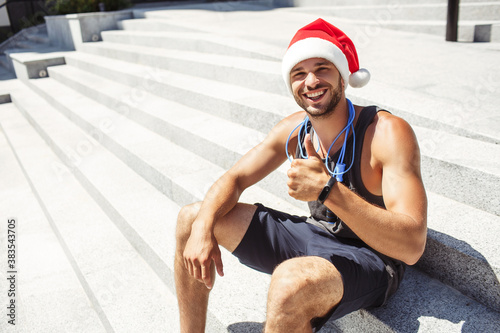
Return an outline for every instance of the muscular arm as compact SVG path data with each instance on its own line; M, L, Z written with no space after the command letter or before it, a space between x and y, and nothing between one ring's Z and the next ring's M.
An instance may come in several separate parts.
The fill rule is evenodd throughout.
M382 170L382 193L386 210L370 204L342 185L335 186L326 203L328 207L347 223L352 230L371 247L382 253L411 265L417 262L424 250L426 238L426 228L427 200L420 173L420 155L418 145L413 132L409 125L398 117L388 116L379 120L376 129L373 140L372 154L380 163Z
M427 200L420 173L420 157L418 145L414 134L410 126L400 118L389 115L378 120L371 142L371 159L382 173L380 186L386 209L371 204L350 190L342 184L337 183L333 188L324 204L340 218L367 244L379 252L409 264L414 264L421 256L425 247L426 231ZM297 199L309 201L317 199L319 193L330 177L310 143L306 148L310 157L308 160L295 160L289 173L289 182L290 194Z
M303 118L303 113L297 113L284 119L273 128L265 140L244 155L239 161L214 183L205 196L198 215L192 225L191 234L184 250L184 258L185 266L193 277L205 283L206 287L211 288L213 281L210 270L213 261L219 274L223 275L221 256L217 241L214 235L214 229L218 219L224 216L234 208L244 190L262 179L282 164L286 160L285 143L290 132Z
M276 125L262 142L247 153L230 169L212 185L205 197L197 220L203 220L203 225L212 231L218 218L225 215L234 207L242 193L245 189L258 182L280 166L286 160L285 145L286 141L291 130L303 119L303 111L292 115L286 118Z

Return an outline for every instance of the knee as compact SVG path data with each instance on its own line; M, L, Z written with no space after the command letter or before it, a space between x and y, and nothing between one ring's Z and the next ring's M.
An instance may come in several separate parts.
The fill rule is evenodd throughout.
M177 219L176 232L176 239L178 243L184 243L189 237L191 233L191 227L198 214L201 204L200 202L188 205L181 208L178 215Z
M306 296L308 283L308 278L302 274L300 274L300 267L295 266L289 261L285 261L276 268L272 275L268 296L268 309L272 309L283 314L297 311L304 312L304 307L306 304L304 296Z

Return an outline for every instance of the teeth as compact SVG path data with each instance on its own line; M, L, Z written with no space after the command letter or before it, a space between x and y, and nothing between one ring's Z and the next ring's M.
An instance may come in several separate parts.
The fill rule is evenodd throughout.
M307 94L305 95L309 98L312 98L320 96L324 94L324 91L321 91L319 92Z

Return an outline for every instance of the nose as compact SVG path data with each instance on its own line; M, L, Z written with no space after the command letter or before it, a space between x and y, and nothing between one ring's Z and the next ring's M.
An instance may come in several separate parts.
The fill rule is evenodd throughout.
M319 81L317 77L313 72L309 72L306 77L305 81L305 85L308 87L314 88L318 83Z

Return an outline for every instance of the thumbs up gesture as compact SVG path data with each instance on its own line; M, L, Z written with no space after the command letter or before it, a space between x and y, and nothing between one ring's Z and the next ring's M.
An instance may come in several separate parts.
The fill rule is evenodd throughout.
M318 196L330 177L328 172L320 156L315 150L310 134L305 135L304 143L308 158L306 159L294 159L291 164L291 168L287 171L288 180L287 182L289 195L298 200L305 201L312 201L317 200Z

